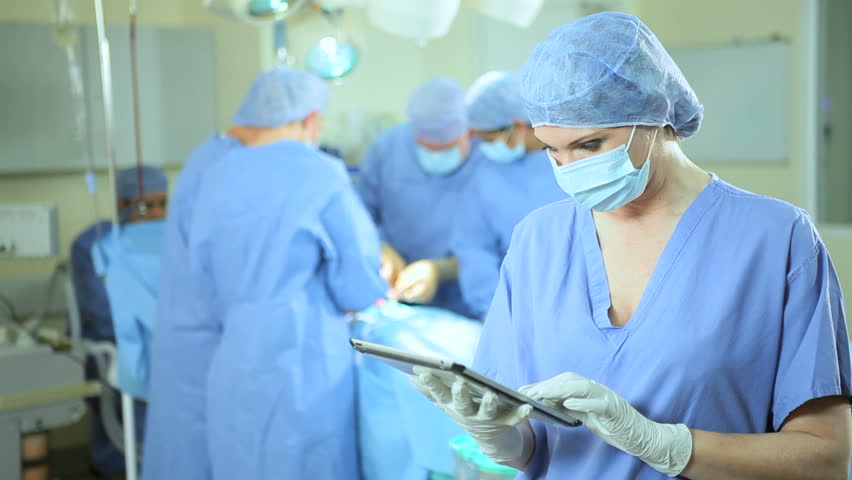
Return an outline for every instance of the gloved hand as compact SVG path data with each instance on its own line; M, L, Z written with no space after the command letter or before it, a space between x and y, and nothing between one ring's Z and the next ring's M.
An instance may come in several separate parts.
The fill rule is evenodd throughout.
M571 372L566 372L544 381L521 387L520 392L535 400L543 401L558 408L562 408L569 414L582 421L586 427L607 443L627 453L637 457L657 470L671 477L678 476L686 467L692 454L692 434L685 424L663 424L652 421L642 415L620 396L606 386Z
M530 404L508 409L499 407L498 397L491 391L485 392L479 404L473 402L471 386L462 378L457 376L451 387L446 385L443 381L427 369L420 367L414 367L415 374L411 378L412 384L465 430L478 444L483 454L496 462L511 462L520 458L523 450L523 440L518 425L528 417L532 410Z
M431 260L419 260L410 264L400 272L393 286L393 295L396 299L418 303L428 303L433 299L437 291L440 281L440 273L437 263Z
M387 244L383 244L381 247L380 258L380 274L385 281L391 286L394 285L400 272L406 267L406 262L394 248Z

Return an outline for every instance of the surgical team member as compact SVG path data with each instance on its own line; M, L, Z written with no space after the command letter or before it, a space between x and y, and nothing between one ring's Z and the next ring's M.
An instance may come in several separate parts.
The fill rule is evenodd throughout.
M193 304L200 318L206 317L221 330L207 374L205 412L208 453L213 479L358 479L353 358L344 311L365 309L383 296L388 287L379 274L379 241L377 232L353 188L342 163L315 147L327 101L328 87L319 77L301 70L278 68L259 74L233 121L243 128L233 133L243 146L231 149L225 158L208 168L198 190L190 232L191 295L204 301Z
M157 319L152 338L146 433L143 455L142 477L147 480L174 478L187 480L210 479L210 473L205 420L206 379L212 356L220 337L221 329L209 316L195 314L194 303L208 301L194 296L190 289L189 236L199 184L208 168L222 159L229 150L240 144L235 138L226 134L214 133L191 152L178 178L172 195L165 227ZM241 128L235 127L228 132L232 135Z
M681 150L680 141L698 132L704 110L679 69L651 31L634 16L606 11L560 26L534 49L523 70L522 94L537 136L546 146L558 183L572 198L535 211L517 226L475 358L475 368L535 399L545 401L584 422L574 429L525 419L531 406L505 410L496 408L491 394L475 405L464 381L447 386L425 373L414 379L421 389L472 434L488 457L523 469L522 479L602 478L660 479L672 476L694 479L846 479L850 460L850 361L841 290L826 248L806 212L787 203L741 190L698 168Z
M71 246L70 259L74 286L80 313L83 337L90 341L115 343L116 339L108 298L103 279L96 274L91 252L96 241L111 231L112 223L104 219L89 227L77 236ZM140 169L133 167L121 170L116 174L116 191L120 222L129 223L163 219L166 214L168 183L165 173L158 167L144 166ZM97 475L112 476L124 471L124 456L112 443L107 435L102 423L99 398L87 399L91 411L90 448L91 467ZM141 431L145 416L145 404L137 401L135 407L137 429ZM88 377L95 378L94 364L87 366ZM116 409L121 407L116 401ZM142 188L140 197L140 179Z
M470 129L481 140L474 154L484 156L462 204L451 239L451 249L459 263L459 282L464 299L471 312L478 318L486 314L498 282L500 266L508 248L512 232L516 224L536 208L565 198L565 194L556 183L546 154L528 122L520 94L520 75L516 72L491 71L479 77L468 90L466 99Z
M383 242L382 253L383 275L393 287L392 295L404 300L435 305L465 315L471 315L462 298L458 283L458 262L451 256L449 242L456 214L478 162L470 156L471 144L469 139L464 92L458 83L446 77L434 77L414 92L407 107L409 122L391 129L376 140L365 157L359 181L360 193L380 231Z

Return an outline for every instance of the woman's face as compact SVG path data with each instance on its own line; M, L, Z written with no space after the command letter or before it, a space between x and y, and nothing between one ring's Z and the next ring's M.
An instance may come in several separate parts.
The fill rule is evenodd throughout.
M607 152L628 143L633 126L591 129L579 128L568 128L549 126L541 126L534 129L535 135L545 146L550 155L559 166L579 161L592 156ZM652 133L653 129L646 127L638 127L628 152L635 167L639 168L644 163L645 155L640 155L639 152L648 152L650 137L642 133Z

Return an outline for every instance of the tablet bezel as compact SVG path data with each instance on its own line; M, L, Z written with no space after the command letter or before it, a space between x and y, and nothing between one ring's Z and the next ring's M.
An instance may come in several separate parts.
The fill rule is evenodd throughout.
M453 373L461 376L467 380L481 387L486 388L501 396L506 397L516 405L529 404L533 409L531 417L546 422L571 427L582 425L580 421L546 404L534 400L485 376L478 373L459 363L446 360L427 357L383 345L354 338L350 338L350 343L355 350L362 353L376 358L408 374L413 374L412 366L420 366Z

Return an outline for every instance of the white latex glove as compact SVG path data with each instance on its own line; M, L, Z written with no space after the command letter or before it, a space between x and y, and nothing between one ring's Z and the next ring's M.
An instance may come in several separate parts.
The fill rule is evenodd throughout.
M420 260L412 263L405 267L399 274L393 287L393 297L400 300L418 303L428 303L433 299L437 291L441 278L437 263L431 260Z
M640 459L657 470L671 477L678 476L686 467L692 454L692 437L689 428L683 424L663 424L652 421L642 415L621 397L609 388L594 381L567 371L548 380L521 387L520 392L535 400L544 401L558 408L564 408L567 413L582 421L585 426L608 444Z
M427 369L414 366L415 375L411 377L412 384L465 430L478 444L483 454L496 462L511 462L519 459L523 451L523 439L518 425L528 417L532 410L531 405L524 405L514 408L506 409L498 406L498 398L492 391L486 391L478 405L472 398L473 391L470 384L462 378L454 375L455 379L451 387Z
M406 267L406 262L394 248L387 244L382 244L381 249L380 262L380 274L385 281L391 286L394 285L400 272Z

